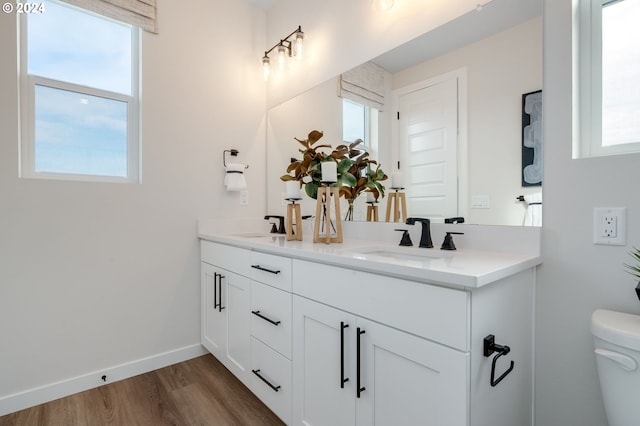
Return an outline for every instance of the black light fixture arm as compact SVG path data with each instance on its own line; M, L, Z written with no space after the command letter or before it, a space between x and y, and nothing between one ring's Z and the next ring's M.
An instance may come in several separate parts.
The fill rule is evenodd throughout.
M272 47L269 50L265 51L264 57L268 57L268 56L273 50L282 45L283 46L287 49L289 57L290 55L291 57L291 52L292 40L288 40L293 36L298 33L302 33L301 25L297 27L297 28L284 38L282 39Z

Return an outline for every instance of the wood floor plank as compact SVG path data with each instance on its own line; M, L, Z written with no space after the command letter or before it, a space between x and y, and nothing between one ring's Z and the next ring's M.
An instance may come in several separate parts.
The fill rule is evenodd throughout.
M160 426L164 425L259 426L283 425L279 418L272 412L218 361L212 355L205 355L191 360L124 380L116 382L0 417L0 426L104 426L113 425Z

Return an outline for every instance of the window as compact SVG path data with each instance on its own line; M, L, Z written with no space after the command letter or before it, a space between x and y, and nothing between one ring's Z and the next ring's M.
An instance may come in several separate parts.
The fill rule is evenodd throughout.
M44 13L23 15L21 34L21 124L22 128L21 151L21 176L25 177L122 182L138 182L139 176L138 31L135 27L111 20L62 3L46 1Z
M371 147L372 143L376 141L377 137L377 130L378 110L356 102L343 98L343 140L345 144L351 143L358 139L365 141L363 145Z
M640 86L636 83L640 78L640 28L637 24L640 19L640 0L581 0L580 7L579 37L580 43L579 57L580 61L578 79L579 83L580 141L574 153L575 158L635 152L640 152Z

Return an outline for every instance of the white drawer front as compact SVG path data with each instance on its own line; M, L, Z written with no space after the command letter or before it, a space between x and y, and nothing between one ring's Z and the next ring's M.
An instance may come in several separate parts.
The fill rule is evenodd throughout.
M291 349L292 329L291 325L292 315L292 294L252 280L251 287L251 334L260 340L279 352L287 358L291 359Z
M292 382L292 366L291 361L285 358L255 338L251 338L251 371L248 383L251 390L277 415L287 424L291 424Z
M363 272L300 260L293 260L293 292L297 294L417 335L465 351L470 351L469 336L469 293L462 291Z
M274 255L251 251L250 266L251 273L250 277L254 280L268 284L286 291L291 291L291 259Z
M248 263L250 256L250 250L211 242L209 241L201 240L201 260L206 263L217 266L221 268L229 270L244 276L249 276L250 269Z

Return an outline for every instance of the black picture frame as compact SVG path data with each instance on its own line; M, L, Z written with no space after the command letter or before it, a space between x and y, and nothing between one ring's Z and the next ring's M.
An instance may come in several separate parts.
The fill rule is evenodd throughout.
M522 169L521 178L523 187L542 186L543 157L542 154L543 145L542 130L542 90L522 94Z

